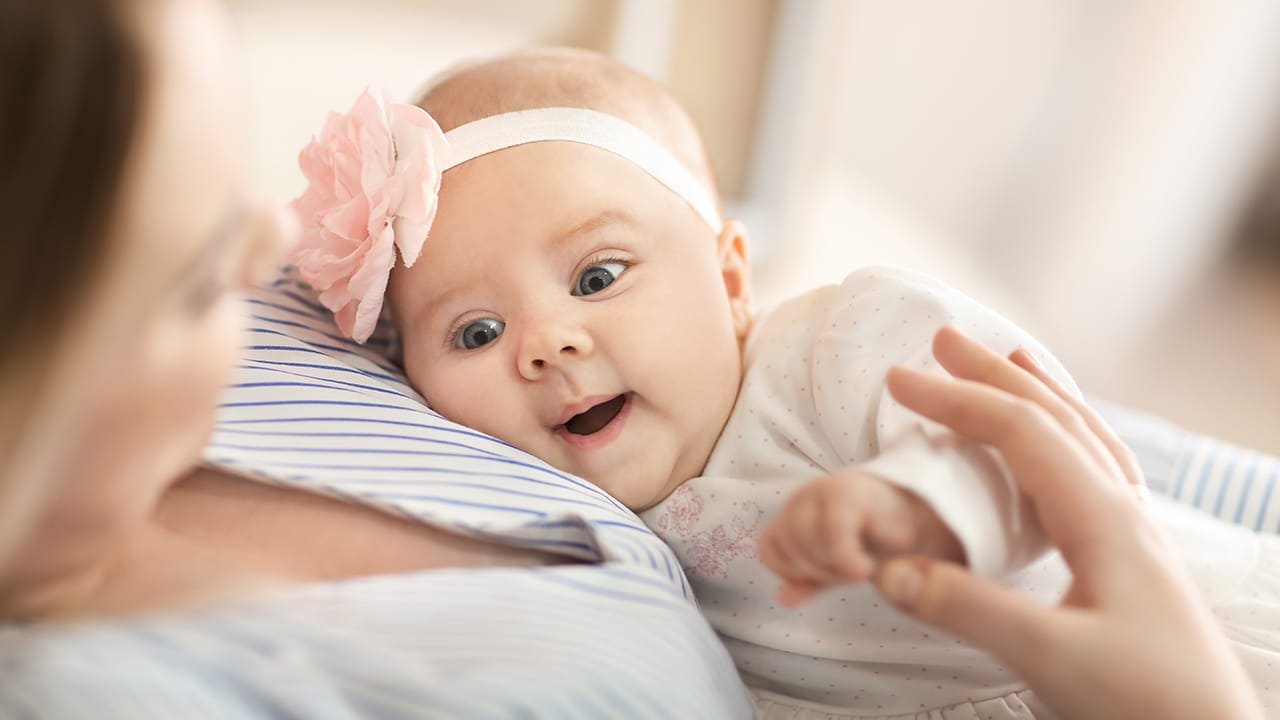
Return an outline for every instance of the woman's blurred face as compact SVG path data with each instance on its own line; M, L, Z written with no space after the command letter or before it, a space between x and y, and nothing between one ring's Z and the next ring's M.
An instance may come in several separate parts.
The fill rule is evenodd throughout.
M194 466L211 429L219 390L228 378L242 340L240 292L248 283L261 278L277 261L281 243L271 215L245 201L242 102L233 71L227 22L216 4L199 0L137 3L148 72L147 89L112 228L102 229L109 241L108 259L86 286L84 302L59 362L66 365L60 391L74 388L67 436L75 439L43 512L43 532L105 539L104 533L120 533L141 521L165 486ZM58 268L31 268L32 272L57 272Z

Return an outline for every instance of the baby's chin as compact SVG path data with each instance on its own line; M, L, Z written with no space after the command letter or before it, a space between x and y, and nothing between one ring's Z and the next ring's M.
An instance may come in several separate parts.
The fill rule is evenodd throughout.
M666 478L657 478L642 482L638 482L633 478L628 478L626 482L610 483L604 484L593 481L589 478L585 478L607 492L633 512L638 514L650 509L664 501L683 481L675 482Z
M634 512L638 514L650 509L662 503L677 489L686 482L701 475L710 457L709 449L704 455L684 458L683 462L678 461L675 467L668 466L656 470L648 477L638 481L633 477L616 479L607 485L591 481L608 492Z

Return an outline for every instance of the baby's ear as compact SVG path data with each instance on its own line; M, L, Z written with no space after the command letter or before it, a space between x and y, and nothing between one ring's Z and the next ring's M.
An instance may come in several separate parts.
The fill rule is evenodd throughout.
M749 257L749 243L745 226L738 220L726 220L717 239L717 248L721 271L732 313L735 330L740 340L744 339L750 327L752 317L751 308L751 283Z

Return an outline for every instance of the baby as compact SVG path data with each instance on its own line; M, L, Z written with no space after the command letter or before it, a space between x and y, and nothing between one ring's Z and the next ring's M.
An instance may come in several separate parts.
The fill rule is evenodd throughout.
M936 281L898 269L860 270L837 286L818 288L758 317L752 310L746 229L735 220L721 221L714 184L698 134L682 109L658 84L599 55L568 49L539 49L461 67L430 85L415 109L369 98L341 142L374 148L341 180L342 161L308 148L302 161L313 187L296 203L308 232L296 262L348 335L363 341L386 300L398 332L405 373L434 409L453 420L493 435L605 489L642 517L679 555L706 615L722 636L766 715L821 716L828 712L883 716L946 710L992 717L1024 717L1035 700L1020 681L988 658L897 614L864 582L885 557L909 552L954 560L1052 601L1070 581L1058 558L1049 554L1029 509L992 455L903 409L885 391L885 373L894 364L935 368L930 343L938 328L950 323L1002 353L1027 347L1060 383L1075 388L1066 372L1036 341L1003 318ZM383 124L390 140L383 149L368 139Z

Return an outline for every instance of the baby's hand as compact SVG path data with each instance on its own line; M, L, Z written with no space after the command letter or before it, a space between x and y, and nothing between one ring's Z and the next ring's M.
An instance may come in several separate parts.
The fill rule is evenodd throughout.
M759 555L763 564L784 580L777 601L792 607L837 584L869 581L879 564L897 555L921 555L963 563L964 554L957 538L925 502L913 493L856 470L848 470L811 481L794 494L760 537Z

